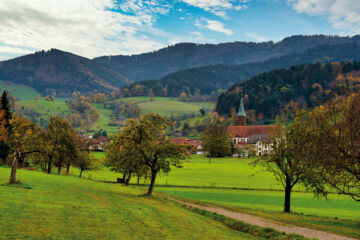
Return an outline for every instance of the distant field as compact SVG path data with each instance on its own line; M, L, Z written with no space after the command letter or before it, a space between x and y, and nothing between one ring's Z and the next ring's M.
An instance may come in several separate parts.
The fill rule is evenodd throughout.
M16 97L20 100L32 100L39 94L36 90L32 88L21 84L17 84L10 82L8 82L0 81L0 88L1 92L4 90L6 90L12 95Z
M92 104L98 111L100 115L100 117L98 121L94 124L94 128L102 128L106 130L109 133L117 132L118 130L118 128L114 126L109 126L108 124L110 121L110 116L113 114L112 111L103 107L103 104Z
M218 187L235 188L277 189L282 189L282 185L276 181L272 174L267 171L263 168L259 167L254 168L250 163L255 159L240 158L227 158L211 159L209 165L209 159L204 157L203 155L192 155L190 159L188 159L183 163L181 168L174 168L167 174L161 174L157 179L156 183L160 185L192 186L201 187L209 187L213 186ZM115 181L120 174L113 173L107 169L104 169L99 171L89 172L92 177L100 180ZM98 158L104 157L104 153L95 153Z
M17 104L17 108L20 109L21 107L25 107L36 111L43 115L43 118L47 119L51 116L58 114L66 114L64 115L70 114L70 110L69 109L64 101L56 101L54 102L42 100L28 100L24 101L18 101Z
M161 115L168 116L176 114L181 115L189 113L197 113L202 108L207 108L212 110L214 107L214 103L210 102L181 102L177 98L161 97L154 97L152 102L149 97L130 97L128 98L124 98L120 101L134 103L138 105L142 109L142 113L147 113L152 112L157 113Z
M49 175L41 172L25 170L18 170L18 176L24 185L6 186L11 169L0 167L0 239L140 239L251 239L263 239L229 229L224 225L211 219L192 212L173 202L168 200L157 194L152 198L140 196L145 192L145 188L124 187L118 184L108 184L71 176Z

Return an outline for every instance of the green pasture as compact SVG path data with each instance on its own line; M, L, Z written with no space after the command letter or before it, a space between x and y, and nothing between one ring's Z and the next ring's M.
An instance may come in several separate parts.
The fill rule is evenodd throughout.
M271 173L267 172L265 168L259 166L255 167L250 163L255 159L239 158L230 158L210 159L209 165L209 159L199 155L193 155L183 163L181 168L174 168L167 174L160 174L156 181L156 191L160 192L191 201L217 205L239 211L258 215L276 220L317 229L318 227L323 230L335 232L350 236L360 237L360 204L349 197L329 193L328 200L321 198L314 198L313 193L303 192L305 190L297 187L292 194L292 210L295 214L286 214L282 213L284 200L284 194L282 186ZM105 167L97 171L85 172L83 176L93 179L108 181L116 181L116 177L121 177L121 174L112 172ZM93 155L101 160L104 156L104 153L98 152ZM234 188L249 188L255 190L249 190L231 189ZM136 177L133 177L131 183L136 184ZM147 184L150 182L142 180L140 184ZM73 169L73 174L78 174L78 170Z
M169 116L177 114L180 115L192 113L198 113L201 108L205 108L214 109L214 103L210 102L181 102L177 98L161 97L154 97L152 102L149 97L127 97L129 98L124 98L120 101L136 104L140 107L143 113L148 113L152 112L157 113L164 116Z
M56 101L54 102L42 100L27 100L25 101L18 101L16 105L17 109L21 109L23 107L27 108L32 109L38 112L46 119L52 116L59 114L63 114L67 115L71 113L69 109L64 101Z
M145 192L145 188L124 187L119 184L111 184L98 182L72 176L56 175L50 175L41 172L26 170L18 170L18 176L22 183L21 185L10 186L6 184L11 170L0 166L0 239L262 239L253 236L232 230L219 222L192 212L177 204L157 194L153 197L145 197L141 195Z
M241 158L211 158L209 163L209 159L204 157L203 155L191 155L191 157L183 162L182 167L178 168L173 167L168 174L160 174L156 181L158 185L168 185L195 187L208 187L231 188L244 188L267 189L276 189L281 190L282 186L265 168L259 167L255 167L250 163L255 159ZM102 170L85 173L86 177L88 173L91 178L107 181L115 181L117 177L121 177L121 174L114 173L105 168L101 169ZM96 153L96 157L101 158L106 155L100 152ZM133 180L134 184L136 181L134 178Z
M112 111L103 107L103 104L91 104L98 110L100 117L96 123L94 125L95 128L102 128L106 130L109 133L117 132L118 130L119 129L115 126L109 126L108 124L110 121L112 113L113 115Z
M192 201L204 204L209 204L224 207L236 211L252 214L282 222L334 233L357 238L360 238L360 204L349 197L329 193L328 200L314 198L313 193L293 192L291 201L292 213L283 213L284 193L281 191L241 190L227 189L179 188L171 187L158 187L157 190L175 197Z
M1 93L3 90L7 90L10 94L14 96L19 100L32 100L37 96L40 94L34 89L28 86L23 85L21 84L17 84L10 82L0 81L0 87Z

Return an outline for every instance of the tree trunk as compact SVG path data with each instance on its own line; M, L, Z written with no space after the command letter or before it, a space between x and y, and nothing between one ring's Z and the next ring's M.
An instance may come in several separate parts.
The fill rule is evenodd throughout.
M140 175L138 173L137 178L137 185L140 185Z
M51 160L49 160L48 165L47 173L50 174L51 174L51 166L52 168L51 164Z
M126 173L124 173L123 176L122 182L125 183L126 177Z
M15 152L14 157L12 164L12 166L10 178L10 182L8 183L12 184L15 184L16 182L16 174L18 165L18 161L19 157L17 152Z
M82 177L83 169L81 169L79 177L81 178Z
M69 175L70 166L72 166L70 164L65 167L67 167L66 170L66 174Z
M132 172L130 171L128 174L128 176L125 182L125 185L128 186L130 181Z
M58 174L61 174L61 167L62 169L61 162L58 167Z
M151 169L151 180L148 191L146 195L149 196L153 195L152 194L155 183L156 178L158 170L154 169Z
M290 208L291 192L292 190L291 181L287 176L286 178L285 194L284 211L285 212L290 212Z

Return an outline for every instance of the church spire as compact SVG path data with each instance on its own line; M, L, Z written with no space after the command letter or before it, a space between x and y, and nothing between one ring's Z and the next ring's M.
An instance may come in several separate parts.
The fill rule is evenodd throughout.
M241 96L239 107L239 110L237 115L238 121L238 125L241 126L246 126L246 114L244 108L243 100Z
M245 113L243 101L242 96L240 102L239 107L238 116L241 117L239 116L246 117L246 113Z

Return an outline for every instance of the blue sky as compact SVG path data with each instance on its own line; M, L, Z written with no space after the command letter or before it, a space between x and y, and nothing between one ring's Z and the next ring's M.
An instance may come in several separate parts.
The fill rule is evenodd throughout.
M102 55L135 54L151 51L180 42L213 43L241 41L279 41L288 36L299 34L327 34L352 35L360 33L360 0L174 0L168 1L158 0L27 0L1 0L0 9L0 61L44 49L57 48L91 58Z

